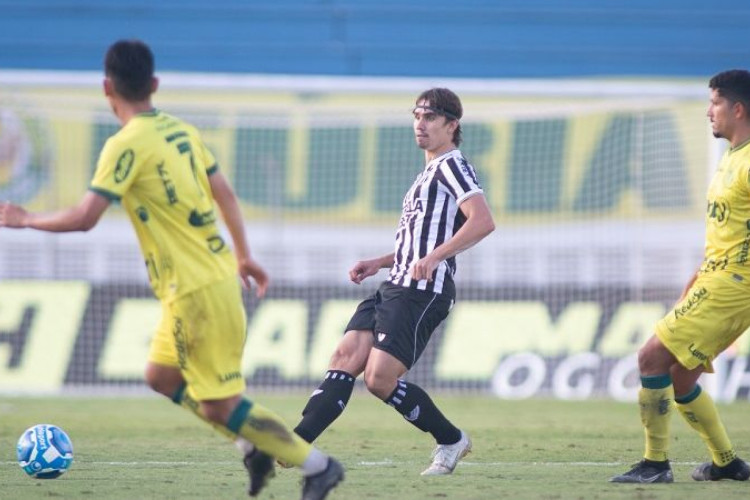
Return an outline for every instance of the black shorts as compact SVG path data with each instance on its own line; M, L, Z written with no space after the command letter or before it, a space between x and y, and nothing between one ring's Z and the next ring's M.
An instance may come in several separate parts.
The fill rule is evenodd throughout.
M357 330L369 330L373 333L375 348L385 351L394 356L410 369L420 357L436 327L446 318L454 302L456 289L447 280L442 294L399 286L385 280L374 294L360 303L344 331Z

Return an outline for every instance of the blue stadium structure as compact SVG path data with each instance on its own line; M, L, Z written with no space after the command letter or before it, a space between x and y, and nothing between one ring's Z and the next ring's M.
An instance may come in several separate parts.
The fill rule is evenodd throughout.
M699 0L581 0L573 2L566 0L284 0L262 1L222 0L128 0L0 0L0 69L38 69L99 70L103 51L114 38L144 38L156 50L160 70L246 73L497 78L510 77L651 76L708 76L722 69L747 66L750 59L747 29L750 24L750 3L734 0L719 5Z

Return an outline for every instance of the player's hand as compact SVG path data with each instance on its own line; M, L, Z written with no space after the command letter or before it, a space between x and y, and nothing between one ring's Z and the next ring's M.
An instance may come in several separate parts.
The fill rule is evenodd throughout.
M351 281L359 285L364 279L377 273L381 267L377 260L370 260L368 261L360 261L356 263L349 272L349 276Z
M423 280L432 281L434 272L440 262L427 255L415 263L410 270L410 274L413 280Z
M252 288L252 284L249 278L252 277L256 284L256 296L260 298L264 297L269 283L269 277L263 268L255 261L251 257L238 262L238 271L244 287L249 290Z
M26 227L28 215L27 211L21 207L8 202L2 202L0 205L0 227L19 228Z

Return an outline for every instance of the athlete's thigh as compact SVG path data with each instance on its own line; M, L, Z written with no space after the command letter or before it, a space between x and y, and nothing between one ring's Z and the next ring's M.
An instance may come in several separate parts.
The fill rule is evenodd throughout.
M244 378L241 373L241 362L246 336L246 319L239 286L235 277L206 286L178 299L171 303L173 322L172 332L179 365L188 384L188 389L193 397L199 400L214 399L221 399L241 393L245 388Z
M154 334L151 340L148 361L155 364L174 368L179 367L179 361L172 331L174 323L172 312L168 304L162 303L162 316Z
M703 366L708 373L713 371L712 363L713 359L735 341L750 325L750 287L744 280L735 281L731 274L717 272L706 275L701 275L695 282L682 301L677 304L656 326L656 334L664 345L672 352L681 365L690 370Z

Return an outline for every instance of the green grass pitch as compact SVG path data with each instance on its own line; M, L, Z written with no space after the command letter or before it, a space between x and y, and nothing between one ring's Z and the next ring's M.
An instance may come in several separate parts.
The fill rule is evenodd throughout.
M548 400L503 401L489 397L440 395L434 397L448 417L470 433L475 449L457 468L453 476L424 478L418 474L428 465L433 443L430 436L413 428L394 411L365 392L356 391L344 415L317 442L322 449L337 456L347 468L347 479L328 497L333 500L407 500L582 499L750 499L750 483L725 482L697 483L688 478L693 466L707 458L703 442L674 414L672 456L676 483L669 485L624 485L607 483L608 478L629 468L642 454L642 434L636 405L603 401L567 402ZM0 497L4 499L106 500L115 499L246 499L246 477L237 449L203 423L160 397L60 397L32 398L0 398ZM74 443L75 463L60 479L43 481L27 477L15 461L15 442L24 429L35 423L55 423L67 431ZM740 456L750 458L750 404L744 401L719 407ZM259 499L282 500L300 497L300 473L295 470L280 470ZM260 394L252 398L279 412L291 425L306 402L306 394Z

